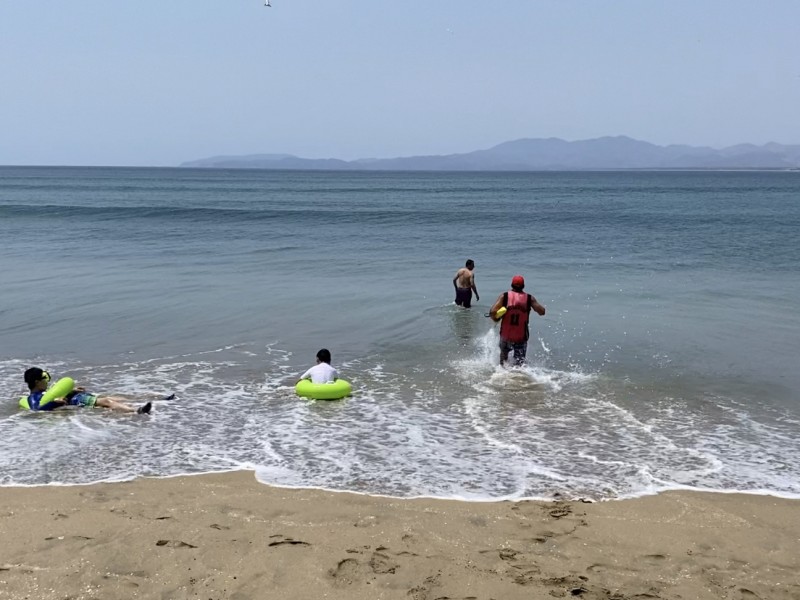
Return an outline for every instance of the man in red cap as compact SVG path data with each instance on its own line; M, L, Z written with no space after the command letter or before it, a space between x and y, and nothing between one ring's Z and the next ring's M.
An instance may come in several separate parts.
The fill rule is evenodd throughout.
M525 362L529 332L529 320L531 308L541 316L545 315L545 307L537 302L534 296L523 291L525 284L524 278L520 275L515 275L512 279L510 290L500 295L490 311L491 318L496 321L502 319L500 330L500 364L504 365L508 358L509 354L513 349L514 357L514 364L518 366ZM498 319L497 313L503 306L508 310Z

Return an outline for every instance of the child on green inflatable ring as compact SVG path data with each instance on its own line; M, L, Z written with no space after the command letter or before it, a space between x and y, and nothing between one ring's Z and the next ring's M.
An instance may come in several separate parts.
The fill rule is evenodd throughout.
M51 380L50 373L38 367L33 367L26 370L24 374L24 379L30 391L27 400L28 408L33 411L51 411L66 406L86 407L87 408L100 407L128 413L149 414L153 404L149 402L137 408L130 405L121 398L106 395L100 396L88 392L82 387L76 387L62 398L58 398L41 403L42 398L47 390Z

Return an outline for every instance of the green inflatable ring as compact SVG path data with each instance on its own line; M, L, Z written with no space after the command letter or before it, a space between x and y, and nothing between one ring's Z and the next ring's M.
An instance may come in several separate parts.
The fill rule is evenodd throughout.
M351 384L345 380L339 379L331 383L316 384L307 379L303 379L295 385L295 390L298 396L321 400L336 400L341 399L351 394L352 390Z
M65 377L60 379L46 390L39 403L39 407L43 407L55 399L62 398L71 392L74 387L74 379L67 377ZM30 407L28 403L28 396L24 396L20 398L19 407L30 411Z

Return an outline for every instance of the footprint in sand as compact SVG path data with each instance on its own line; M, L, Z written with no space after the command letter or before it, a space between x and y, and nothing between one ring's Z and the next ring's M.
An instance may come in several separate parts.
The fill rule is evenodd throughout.
M440 585L441 571L435 575L430 576L425 579L422 584L408 590L407 595L412 600L436 600L439 598L445 598L440 596L434 597L432 594L433 589Z
M268 544L269 547L272 547L284 545L295 545L310 546L311 544L307 542L293 539L293 538L286 537L281 534L278 534L270 536L269 535L270 539L277 538Z
M115 574L107 573L96 579L92 582L99 587L105 587L111 582L118 587L126 587L132 590L140 587L139 583L130 579L127 577L121 577Z
M517 574L511 579L515 584L523 586L533 585L533 584L537 583L540 572L539 570L535 570L531 571Z
M197 548L198 546L194 545L178 540L159 540L156 542L156 546L175 548Z
M329 571L329 575L334 579L334 583L341 585L350 585L363 580L360 564L357 560L351 558L347 558L340 561L337 566Z
M528 559L525 554L517 550L509 548L503 548L495 550L484 550L479 552L482 554L489 554L497 552L499 558L508 565L509 569L505 574L516 584L525 586L534 584L538 581L541 570L536 563Z
M557 503L552 507L546 509L549 516L555 519L560 519L569 515L572 514L572 507L568 504Z
M642 558L648 562L657 564L663 561L668 557L662 554L650 554L648 555L644 555Z
M566 595L579 597L592 591L588 587L588 578L584 576L566 576L562 577L554 577L542 579L541 583L549 587L555 588L550 593L550 595ZM624 600L625 597L613 596L620 600Z
M391 558L389 548L379 545L371 554L366 563L362 563L354 558L341 559L335 568L329 570L330 577L339 585L350 585L354 583L364 581L370 574L375 575L394 575L401 566ZM346 553L364 555L371 549L367 546L362 549L353 548L346 549ZM405 551L400 554L410 554Z
M392 561L388 555L382 551L389 549L384 547L378 547L369 560L369 565L374 574L394 574L400 565Z
M613 574L615 575L636 573L635 569L623 566L601 563L594 563L586 568L586 571L593 573Z

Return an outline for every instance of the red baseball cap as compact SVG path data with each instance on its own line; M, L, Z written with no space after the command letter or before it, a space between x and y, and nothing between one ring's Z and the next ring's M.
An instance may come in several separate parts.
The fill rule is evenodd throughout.
M519 275L515 275L512 279L511 284L512 287L518 287L522 288L525 286L525 282L523 276Z

